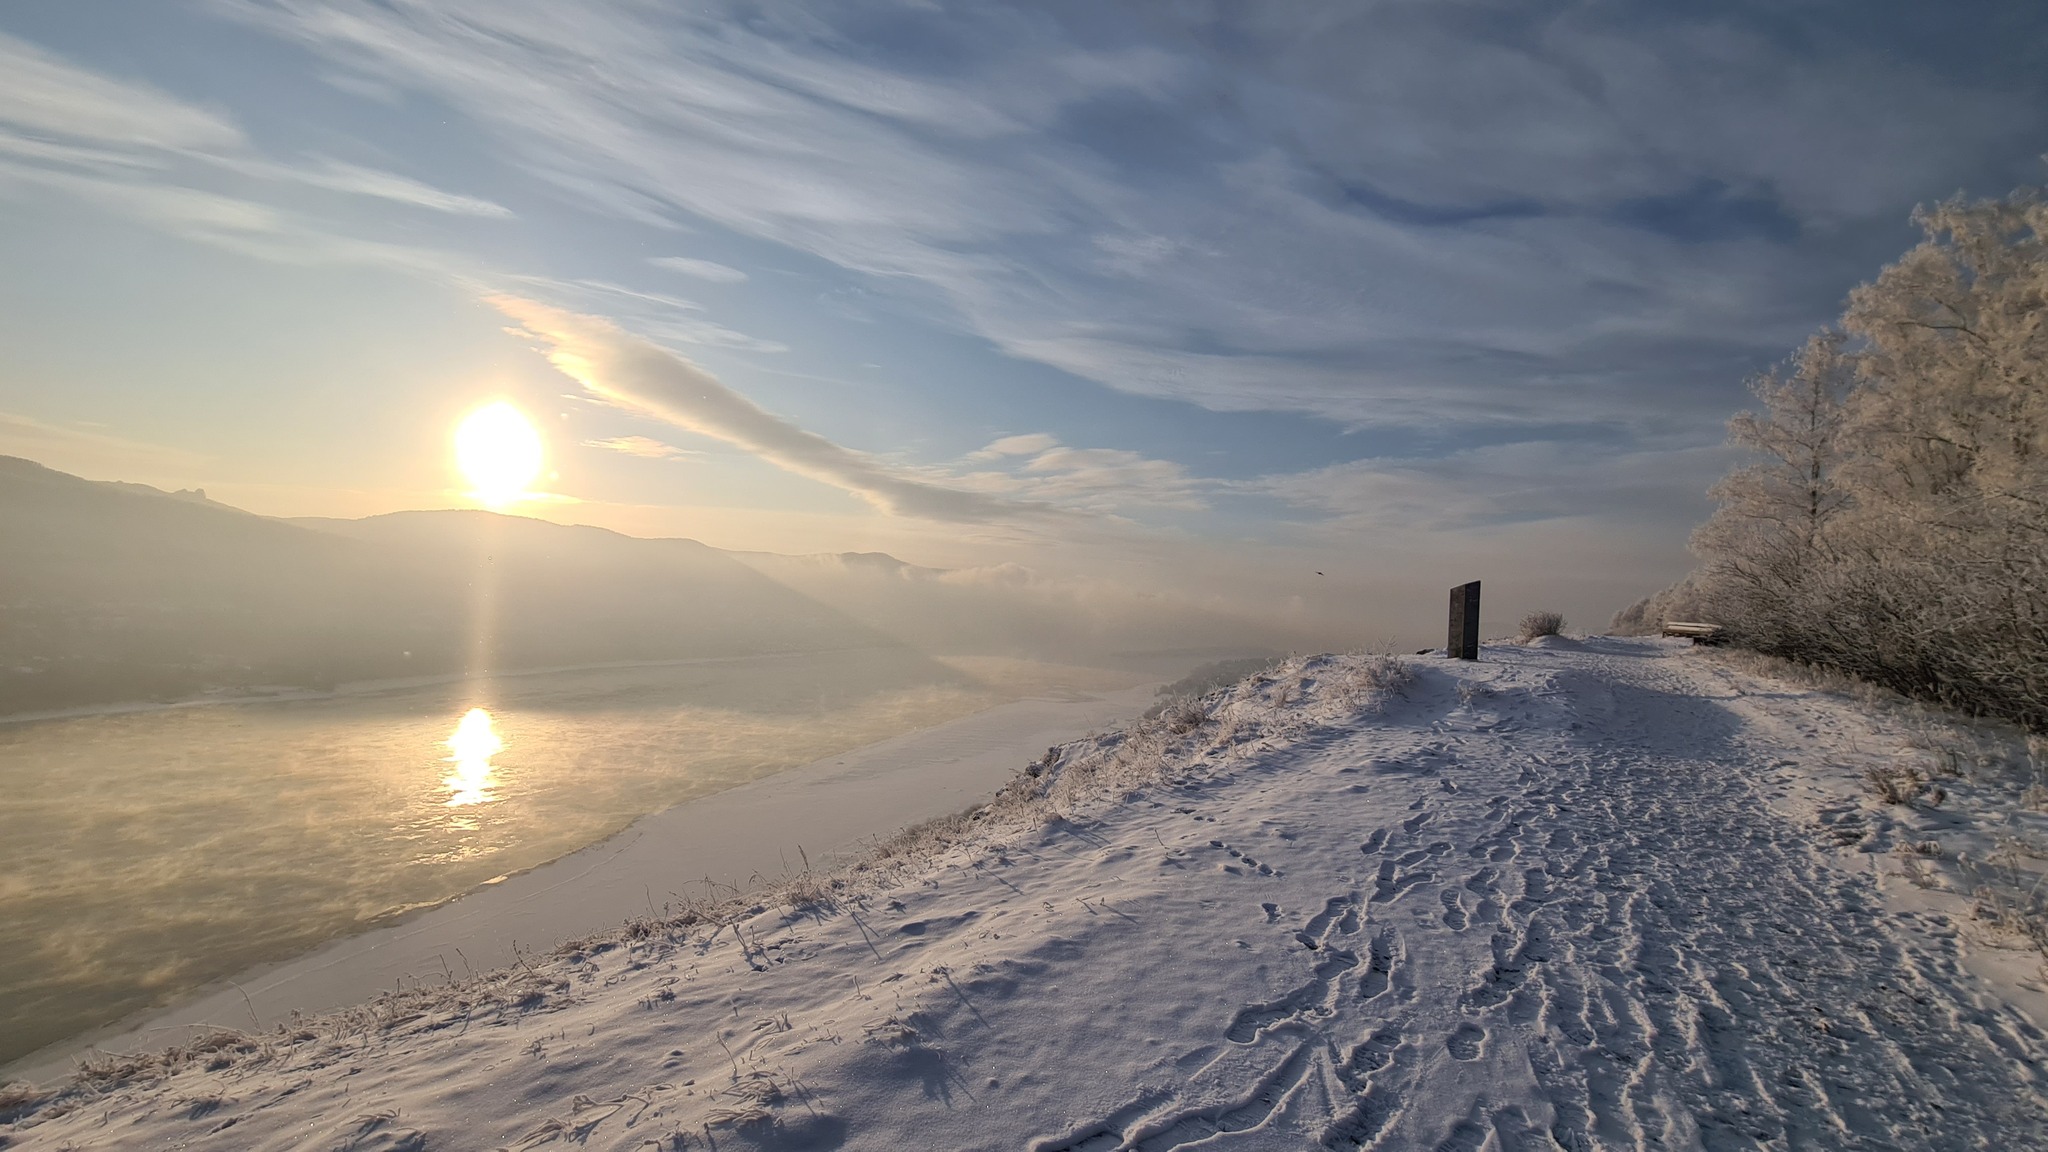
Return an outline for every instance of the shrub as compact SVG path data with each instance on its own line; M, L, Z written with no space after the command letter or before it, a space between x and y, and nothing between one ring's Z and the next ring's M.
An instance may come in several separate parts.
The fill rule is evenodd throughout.
M1170 708L1162 715L1168 731L1177 735L1183 735L1194 731L1211 721L1207 711L1198 704L1190 702Z
M1520 623L1520 638L1525 641L1533 640L1540 637L1560 634L1566 625L1565 619L1561 613L1550 610L1537 610L1529 613L1523 617Z
M1931 806L1939 806L1946 798L1946 791L1940 785L1931 783L1920 771L1909 765L1870 766L1865 772L1865 780L1871 791L1887 804L1909 806L1924 799Z

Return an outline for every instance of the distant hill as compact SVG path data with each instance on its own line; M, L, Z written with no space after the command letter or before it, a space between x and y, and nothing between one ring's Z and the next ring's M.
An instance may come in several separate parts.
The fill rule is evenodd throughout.
M639 540L603 530L469 511L399 513L357 521L268 519L207 500L202 493L168 493L135 484L89 481L14 457L0 461L0 714L276 685L323 687L347 680L619 661L741 655L901 644L693 540ZM934 662L923 661L934 679L953 675Z

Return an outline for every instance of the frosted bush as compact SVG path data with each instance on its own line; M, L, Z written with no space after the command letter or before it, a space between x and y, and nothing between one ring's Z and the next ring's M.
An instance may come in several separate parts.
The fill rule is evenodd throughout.
M1520 637L1524 642L1541 637L1559 635L1567 623L1561 613L1550 610L1537 610L1529 613L1523 617L1520 623Z

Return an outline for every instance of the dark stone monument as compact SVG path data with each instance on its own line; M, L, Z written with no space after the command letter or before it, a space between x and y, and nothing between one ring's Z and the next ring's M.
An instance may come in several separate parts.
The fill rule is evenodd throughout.
M1450 589L1447 655L1461 659L1474 660L1478 659L1479 633L1480 583L1476 580Z

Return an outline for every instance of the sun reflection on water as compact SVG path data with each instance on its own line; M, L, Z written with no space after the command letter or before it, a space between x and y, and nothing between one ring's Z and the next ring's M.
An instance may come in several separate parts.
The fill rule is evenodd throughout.
M484 708L472 708L462 718L453 734L445 743L452 753L446 760L454 767L443 783L452 791L446 806L457 807L494 801L491 758L504 749L504 743L494 729L491 713Z

